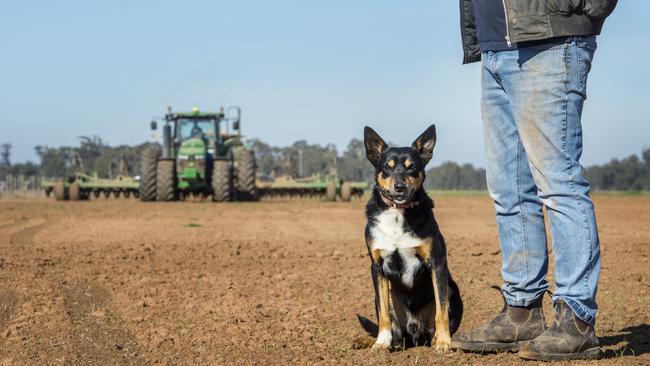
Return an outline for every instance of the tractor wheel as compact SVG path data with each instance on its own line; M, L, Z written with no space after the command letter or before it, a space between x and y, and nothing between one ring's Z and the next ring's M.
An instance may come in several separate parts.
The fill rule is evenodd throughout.
M79 200L82 198L82 194L80 186L78 182L73 182L69 187L68 194L69 200L73 200L74 201Z
M256 186L256 159L253 151L249 150L244 150L240 155L236 165L237 173L238 199L246 201L255 201L259 200L258 192Z
M171 160L162 160L157 163L156 192L156 200L161 201L174 201L177 197L177 192L176 188L177 184L175 168L175 161Z
M335 202L336 200L336 185L334 181L330 181L327 183L326 190L326 200L329 201Z
M158 149L151 148L143 150L140 166L140 179L139 196L142 201L155 201L156 197L156 182L157 164L159 153Z
M231 165L231 162L227 160L215 160L213 166L212 179L213 201L218 202L222 202L231 201L232 197L232 183L233 177Z
M63 182L56 182L53 189L55 200L60 201L66 200L66 196L65 187Z
M350 184L351 183L345 182L341 185L341 200L345 202L347 202L351 201L352 195L352 188Z

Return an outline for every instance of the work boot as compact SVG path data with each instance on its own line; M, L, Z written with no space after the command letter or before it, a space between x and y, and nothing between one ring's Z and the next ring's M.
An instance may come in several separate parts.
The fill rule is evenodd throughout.
M525 359L549 361L558 360L595 359L600 358L600 351L599 342L595 334L594 327L586 323L577 317L569 306L561 299L557 301L557 306L554 324L543 333L532 341L524 342L521 346L519 356Z
M531 340L543 333L546 328L545 320L542 308L542 295L530 305L525 307L519 307L511 306L506 303L504 298L504 305L500 313L484 325L468 332L461 332L456 334L452 337L451 348L456 349L473 352L502 352L506 351L515 352L519 350L520 343L524 341Z

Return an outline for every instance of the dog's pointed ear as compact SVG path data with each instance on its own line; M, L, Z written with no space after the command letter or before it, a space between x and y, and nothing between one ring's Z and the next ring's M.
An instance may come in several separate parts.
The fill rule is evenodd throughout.
M388 147L382 138L370 127L366 126L364 129L364 142L366 153L367 158L373 166L376 166L380 159L381 155Z
M436 131L435 126L436 125L432 124L413 142L412 147L419 153L420 157L425 165L431 160L433 154L433 150L436 143Z

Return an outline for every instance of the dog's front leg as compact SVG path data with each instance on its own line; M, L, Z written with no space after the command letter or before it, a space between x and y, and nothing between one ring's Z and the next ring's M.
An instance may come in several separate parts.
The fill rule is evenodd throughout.
M432 270L432 281L433 281L436 312L435 317L435 346L437 351L445 353L448 352L451 342L451 337L449 327L449 313L448 290L448 272L445 265L436 268Z
M392 340L392 330L390 316L390 288L388 279L386 278L381 270L376 270L377 282L377 287L376 291L378 311L378 324L379 326L377 339L371 349L387 349L391 346ZM380 259L378 253L373 253L373 265L379 266Z
M431 271L435 303L435 347L437 351L444 353L448 353L451 342L451 337L449 327L449 312L448 289L448 272L446 258L443 250L437 250L433 249L433 245L425 245L418 248L418 254L427 265Z

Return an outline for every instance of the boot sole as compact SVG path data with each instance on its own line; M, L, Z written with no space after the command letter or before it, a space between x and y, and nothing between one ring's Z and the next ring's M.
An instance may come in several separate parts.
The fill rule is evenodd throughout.
M514 352L518 352L520 348L520 342L501 343L497 342L456 342L452 341L450 347L453 349L460 349L467 352L484 353Z
M539 353L522 351L518 354L520 358L530 360L549 361L572 360L593 360L601 358L601 352L599 347L595 347L581 352L565 354L559 354Z

